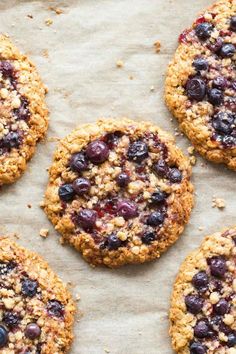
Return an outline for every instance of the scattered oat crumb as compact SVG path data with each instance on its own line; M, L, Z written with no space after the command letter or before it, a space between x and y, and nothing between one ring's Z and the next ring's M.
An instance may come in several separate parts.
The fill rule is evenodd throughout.
M31 14L27 14L27 17L31 19L33 19L33 15Z
M49 53L47 49L44 49L42 52L43 57L48 58L49 57Z
M49 230L45 228L41 228L41 229L39 233L41 237L46 238L47 238L49 234Z
M49 18L45 20L45 23L47 26L51 26L53 24L53 20Z
M155 49L156 53L159 53L161 49L161 45L160 41L156 41L154 44Z
M195 156L191 156L190 158L190 162L192 166L196 165L197 160Z
M201 226L199 227L198 228L199 231L203 231L204 229L205 228Z
M27 204L27 206L30 210L32 207L32 205L31 204Z
M106 348L104 348L104 352L109 353L110 353L110 350Z
M61 237L59 239L59 243L62 245L66 244L65 243L64 239Z
M50 5L49 10L50 10L54 12L58 15L62 14L63 12L64 11L60 8L58 8L51 6Z
M124 64L122 60L118 60L116 63L116 65L118 68L122 68L124 65Z
M13 237L17 239L20 239L20 237L17 233L13 233Z
M75 299L76 301L80 301L81 298L79 294L78 293L75 297Z
M48 142L59 142L60 140L60 138L58 137L50 137L46 140L48 140Z
M133 80L134 78L131 74L129 77L130 80Z
M193 148L195 147L191 146L190 147L189 146L187 150L190 156L191 155L193 154L195 149Z
M151 85L150 90L152 93L155 89L155 87L153 86L152 87Z
M225 202L225 200L220 198L214 198L213 196L212 202L212 206L213 208L217 207L219 209L224 209L226 205Z
M39 203L39 207L43 208L45 204L44 205L44 201L42 201Z

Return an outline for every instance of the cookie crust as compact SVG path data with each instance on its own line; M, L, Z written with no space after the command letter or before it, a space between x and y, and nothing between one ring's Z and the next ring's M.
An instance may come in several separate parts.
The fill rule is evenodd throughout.
M18 179L25 170L27 162L34 153L37 142L44 136L48 126L48 113L45 102L46 89L41 80L34 65L26 56L20 53L18 49L14 46L8 37L0 35L0 79L1 83L0 96L0 107L1 111L0 126L0 185L12 183Z
M172 244L176 241L184 229L184 225L188 222L193 204L193 188L190 182L191 169L189 161L177 147L175 147L173 138L150 122L138 122L123 118L119 119L101 119L95 124L88 124L79 127L61 141L55 153L53 163L49 173L49 183L44 197L43 207L48 217L61 235L64 241L74 246L90 264L97 265L103 264L109 267L118 267L128 263L133 264L142 263L156 259ZM108 235L111 229L122 232L118 234L122 241L122 247L110 250L101 246L91 234L77 229L70 214L78 210L85 201L79 197L68 206L64 208L58 195L59 186L66 181L71 181L75 179L76 175L68 166L71 155L84 149L89 143L115 132L122 134L117 150L110 152L109 160L98 166L91 166L89 170L85 175L91 179L95 178L95 182L91 188L89 198L86 206L94 207L94 203L104 199L110 193L114 192L116 197L120 193L125 193L126 197L135 199L139 193L148 192L147 198L150 198L150 191L154 191L158 185L172 193L168 200L168 215L160 229L162 237L148 245L141 242L139 235L141 227L136 218L127 221L120 217L114 217L106 224L105 232L98 221L97 227L101 227L101 232L105 233L104 238ZM153 182L142 183L137 181L135 169L139 164L135 162L128 162L129 169L132 170L131 176L132 180L125 192L121 192L121 188L117 188L116 181L117 175L121 170L119 162L119 147L127 152L127 138L135 140L143 137L143 133L157 134L161 142L168 151L168 160L179 168L183 175L182 183L170 185L161 178L156 178L152 172L149 176Z
M170 332L173 348L177 353L182 354L196 353L219 354L232 354L236 352L235 317L235 310L234 312L236 283L235 278L235 262L234 260L236 252L236 226L206 237L198 249L192 252L185 260L181 266L174 285L171 302L170 315ZM199 334L196 330L197 323L202 320L207 321L209 337L207 331ZM189 310L187 306L186 297L194 295L198 297L198 304L195 303L195 307ZM190 349L194 342L201 346L197 351L192 348L192 353ZM212 267L212 260L218 260L218 269ZM200 303L200 311L196 307ZM225 306L229 308L225 311Z
M220 0L216 2L200 15L191 28L187 29L180 35L179 40L180 43L172 61L168 67L165 90L165 97L166 103L172 114L176 117L179 122L181 130L185 133L199 153L212 162L226 164L228 168L236 170L236 138L224 139L227 143L223 146L220 138L224 137L226 128L221 126L220 131L223 135L216 135L212 125L212 117L216 116L219 111L230 113L235 116L235 103L236 97L235 88L233 83L236 78L235 68L235 54L229 58L221 57L217 51L217 42L231 43L235 48L236 40L236 35L235 31L229 29L231 18L236 15L236 2L233 0ZM200 77L207 82L210 89L215 86L211 81L218 76L224 76L228 81L224 93L227 98L230 102L230 107L225 108L228 104L225 98L224 105L216 102L212 104L207 97L199 101L191 100L186 93L186 87L190 78L195 77ZM199 40L194 32L197 25L204 22L214 27L210 38ZM209 65L208 69L198 72L193 63L196 58L203 58L207 60ZM216 101L221 99L221 97L212 97ZM215 92L214 94L222 95L221 91ZM227 144L233 139L233 144Z
M16 244L5 237L0 237L0 250L1 306L0 312L1 320L1 337L0 341L1 351L7 354L22 353L30 352L35 353L50 354L54 353L63 354L68 352L73 338L72 329L75 307L71 296L66 287L43 259L38 255ZM28 325L33 323L36 327L36 331L41 331L40 335L36 338L32 337L35 333L26 329ZM5 328L8 334L8 341L4 346L2 342L2 327ZM61 307L55 311L55 303Z

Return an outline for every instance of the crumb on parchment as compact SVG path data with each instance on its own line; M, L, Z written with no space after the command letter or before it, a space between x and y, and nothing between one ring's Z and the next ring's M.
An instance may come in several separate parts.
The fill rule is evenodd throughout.
M225 200L220 198L213 197L212 202L212 206L213 208L224 209L226 206Z
M49 230L45 228L41 228L39 233L41 237L46 238L47 238L49 234Z
M159 53L161 49L161 42L160 41L156 41L154 44L155 49L156 53Z
M124 62L121 60L117 60L116 65L118 68L122 68L124 66Z

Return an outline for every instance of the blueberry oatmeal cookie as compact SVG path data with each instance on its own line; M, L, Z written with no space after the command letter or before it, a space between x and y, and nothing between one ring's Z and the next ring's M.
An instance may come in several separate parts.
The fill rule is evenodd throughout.
M171 327L170 331L173 347L177 353L184 354L236 354L236 348L236 269L235 261L236 251L236 226L234 228L222 231L206 237L199 249L193 252L186 258L181 267L175 283L172 298L170 314Z
M160 129L148 122L136 122L124 118L116 120L108 119L103 119L94 124L90 124L79 127L68 136L62 140L55 154L53 164L50 170L50 179L43 204L45 211L57 230L62 234L63 240L74 246L90 264L97 265L104 264L110 267L117 267L127 263L143 263L159 257L178 238L189 218L193 203L193 188L190 182L191 169L189 161L175 145L171 137Z
M180 44L170 65L167 74L165 94L166 102L170 110L178 120L181 128L191 141L198 152L213 162L226 164L230 168L236 170L236 61L236 0L219 0L207 10L196 20L191 28L184 31L179 38Z
M47 263L41 259L38 255L23 248L10 241L8 238L0 237L0 280L1 284L0 291L0 352L4 354L63 354L68 352L72 339L72 327L75 308L71 296L61 281L49 267Z
M34 152L37 141L44 136L48 123L48 113L44 102L45 96L45 88L41 81L33 64L29 61L25 55L21 54L15 46L10 41L8 37L0 35L0 110L1 114L0 119L0 185L12 183L19 178L26 168L26 162L30 159Z

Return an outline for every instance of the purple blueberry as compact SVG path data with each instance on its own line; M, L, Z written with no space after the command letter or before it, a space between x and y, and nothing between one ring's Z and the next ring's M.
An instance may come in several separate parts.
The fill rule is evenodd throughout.
M117 185L122 188L122 187L126 187L129 183L130 182L130 178L128 174L124 172L121 172L116 178Z
M197 71L204 71L208 69L209 65L207 60L203 58L196 58L193 63L193 65Z
M165 218L164 214L160 211L155 211L153 212L148 216L147 221L146 220L147 225L153 226L155 227L160 225L163 224Z
M49 315L58 318L62 318L64 315L65 311L64 306L60 301L54 300L49 300L47 306L47 311Z
M214 53L218 53L222 47L223 43L223 39L220 37L218 37L214 43L209 43L208 46L210 50Z
M147 158L148 156L148 147L146 143L142 141L135 141L134 143L130 144L127 154L128 159L136 162L140 162Z
M193 342L190 346L190 354L205 354L207 353L207 349L204 345L199 342Z
M3 276L7 274L16 268L17 264L13 261L9 261L11 262L0 262L0 276Z
M3 146L8 149L17 148L19 147L21 143L21 139L19 133L14 131L10 131L5 137L4 135L3 142Z
M127 200L119 200L117 204L117 211L118 215L123 217L126 220L134 218L138 215L138 210L137 206L134 202Z
M188 98L192 100L201 101L203 100L206 94L206 85L204 80L198 77L194 77L194 78L188 80L186 87L186 90Z
M208 90L208 99L211 104L215 106L217 106L221 104L222 102L223 104L224 99L224 95L222 91L216 88L215 88Z
M0 348L3 348L8 342L8 332L4 326L0 325Z
M26 278L26 279L22 281L21 292L24 295L31 298L35 296L38 290L38 282L37 280L33 280L29 278Z
M73 188L72 184L63 184L65 185L61 185L58 190L58 194L61 200L65 202L69 202L72 201L75 195L75 192Z
M213 25L211 23L207 22L205 22L198 24L195 28L195 32L197 36L200 40L205 40L211 37L211 33L213 30Z
M218 89L223 90L225 89L227 85L227 81L224 77L220 76L217 77L213 80L212 85L213 87Z
M81 177L79 178L78 178L74 181L72 186L73 188L73 189L77 195L83 195L87 193L90 190L91 184L89 180L85 178Z
M41 333L41 330L39 326L35 323L31 323L27 325L25 331L25 336L31 340L34 340L40 337Z
M108 236L107 241L107 245L109 250L116 250L120 247L121 247L122 242L121 241L115 234L112 234Z
M30 116L30 112L28 107L29 103L27 99L23 97L21 99L21 104L19 108L18 109L14 109L14 113L17 119L19 120L23 120L27 121L28 120Z
M152 243L156 238L156 234L153 232L146 232L142 235L141 239L143 243L148 245Z
M216 277L221 278L223 278L227 270L226 261L222 256L216 256L209 259L208 258L208 263L210 267L211 274Z
M202 319L198 321L194 328L194 335L198 338L202 338L200 339L211 337L213 335L213 331L211 326L207 319Z
M83 209L78 213L77 220L78 225L86 231L92 230L95 226L97 218L97 212L91 209Z
M3 318L2 320L7 327L9 328L13 328L15 327L19 324L20 320L19 314L15 312L9 311L8 311L3 314Z
M113 149L118 143L120 138L121 138L122 134L121 132L117 131L115 132L106 134L104 137L103 141L108 145L109 149Z
M195 315L201 312L203 305L204 302L203 299L196 295L189 295L185 297L185 302L187 309L190 313L195 314Z
M229 334L228 337L227 345L228 347L232 347L236 346L236 332L233 332Z
M232 16L230 20L230 28L232 31L236 32L236 16Z
M104 142L100 140L94 140L96 141L92 141L87 147L86 150L86 154L88 158L92 163L96 164L100 164L107 160L109 155L109 149L108 145Z
M215 130L223 134L231 134L231 133L233 129L233 125L236 120L235 116L233 114L225 112L219 112L213 117L212 124Z
M1 61L0 64L0 70L2 73L2 74L5 78L10 77L12 77L14 73L14 69L12 64L8 61Z
M164 202L165 202L165 201L167 197L167 193L163 191L159 190L158 190L152 194L151 197L151 202L156 205L160 204Z
M229 308L229 305L228 301L223 298L218 302L218 303L214 305L214 312L219 315L224 315L228 312Z
M224 43L219 53L221 57L225 58L229 58L233 57L236 51L235 46L233 44L227 43L225 45Z
M70 160L69 165L72 171L76 172L80 172L84 171L88 169L88 162L86 157L84 153L83 152L79 152L72 155Z
M180 183L182 180L182 174L179 170L179 169L172 167L174 168L170 168L168 173L168 177L170 181L170 182L175 183Z
M205 271L201 271L197 273L196 273L192 279L192 283L195 288L200 291L200 290L202 291L208 289L209 285L209 278Z
M169 167L168 166L164 160L160 159L160 160L155 163L154 162L153 168L154 172L159 176L163 178L167 177L168 171L169 171Z

